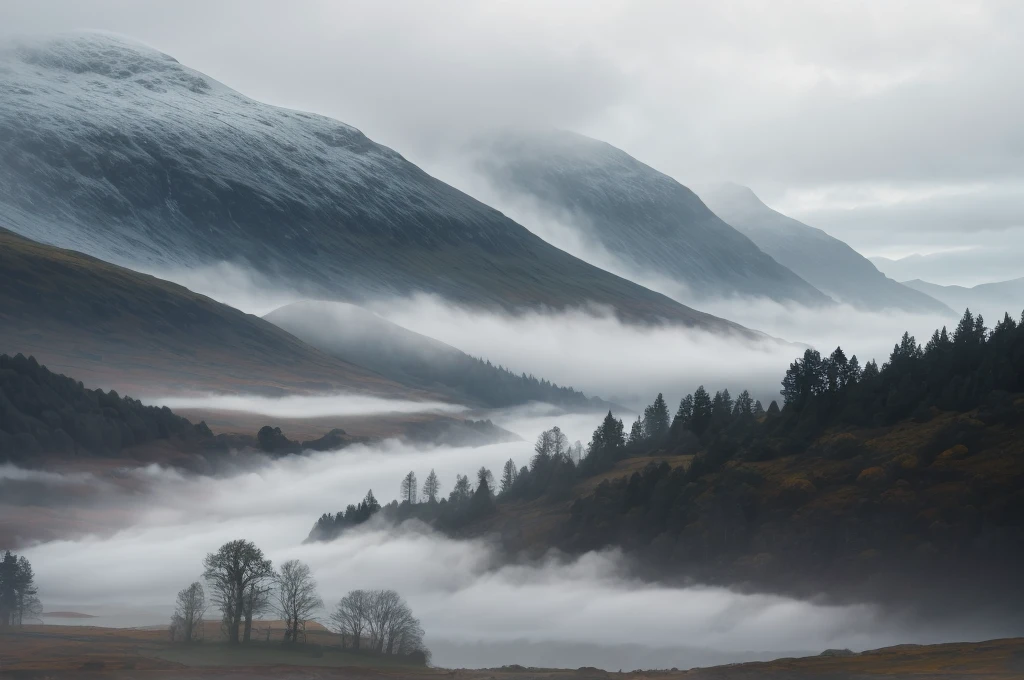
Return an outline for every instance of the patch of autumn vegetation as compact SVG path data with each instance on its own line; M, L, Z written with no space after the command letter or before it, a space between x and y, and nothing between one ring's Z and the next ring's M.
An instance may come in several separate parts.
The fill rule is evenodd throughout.
M885 480L886 476L884 469L878 466L872 466L861 471L856 480L860 483L874 484Z

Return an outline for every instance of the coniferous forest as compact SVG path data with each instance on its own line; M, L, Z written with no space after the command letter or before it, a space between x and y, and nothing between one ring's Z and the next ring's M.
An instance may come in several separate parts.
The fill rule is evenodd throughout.
M447 499L436 494L437 478L431 471L433 492L417 498L414 473L403 482L403 499L381 507L372 496L341 513L321 517L309 539L326 540L382 511L393 522L415 517L446 531L465 533L475 527L502 528L509 550L540 548L516 537L517 507L540 500L564 509L560 526L545 539L572 554L617 545L636 555L649 575L687 577L714 583L748 583L806 595L843 583L841 596L898 599L916 597L923 589L947 601L963 597L1020 597L1024 592L1011 566L1024 560L1024 455L1017 430L1024 422L1024 324L1007 315L991 329L968 310L952 332L940 328L923 345L906 333L883 362L861 361L838 348L826 356L810 348L790 365L781 382L781 401L765 407L745 390L734 398L726 388L712 394L702 386L683 398L673 414L660 393L629 428L609 411L586 446L573 447L557 427L540 434L527 466L508 460L497 483L487 469L457 479ZM655 459L629 474L612 474L636 459ZM606 476L595 488L587 479Z

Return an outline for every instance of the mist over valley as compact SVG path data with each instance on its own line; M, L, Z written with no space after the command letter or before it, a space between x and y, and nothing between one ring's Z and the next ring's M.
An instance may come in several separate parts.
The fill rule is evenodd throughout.
M1021 11L997 2L900 6L616 3L310 2L287 10L271 0L133 4L114 0L13 2L0 29L0 674L97 679L459 677L468 680L601 680L657 674L671 680L1019 677L1024 646L1024 521L1024 316L1019 125L1006 116L1019 92Z

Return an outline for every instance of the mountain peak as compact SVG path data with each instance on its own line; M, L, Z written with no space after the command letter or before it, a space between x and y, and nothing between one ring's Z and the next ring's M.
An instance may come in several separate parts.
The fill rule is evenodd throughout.
M281 108L255 101L145 45L111 34L77 33L24 42L0 55L0 221L19 234L131 267L168 270L235 261L310 297L351 301L426 293L463 305L510 309L611 308L623 321L675 323L748 334L742 327L693 309L570 256L488 206L432 177L388 147L375 143L353 127L324 116Z
M676 283L694 300L737 296L762 297L814 306L831 304L828 297L758 249L749 238L721 220L689 188L613 146L578 134L559 130L529 131L504 129L476 144L475 169L501 192L527 197L555 216L569 215L589 242L594 242L621 261L623 268Z

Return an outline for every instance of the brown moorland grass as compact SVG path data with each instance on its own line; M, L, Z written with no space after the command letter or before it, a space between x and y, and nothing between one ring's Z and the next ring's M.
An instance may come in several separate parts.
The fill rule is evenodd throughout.
M916 680L1007 680L1024 677L1024 638L968 643L896 646L847 656L817 656L721 666L687 671L635 671L619 674L588 668L569 670L504 667L499 669L457 670L417 667L382 658L349 653L330 645L333 634L316 627L318 642L290 650L279 644L260 644L232 649L220 643L174 644L168 641L166 630L110 629L81 626L31 626L0 632L0 676L40 680L44 678L188 680L194 678L310 678L457 678L461 680L562 680L608 680L614 678L669 680L798 680L802 679L855 680L906 678ZM272 627L275 622L259 622Z

